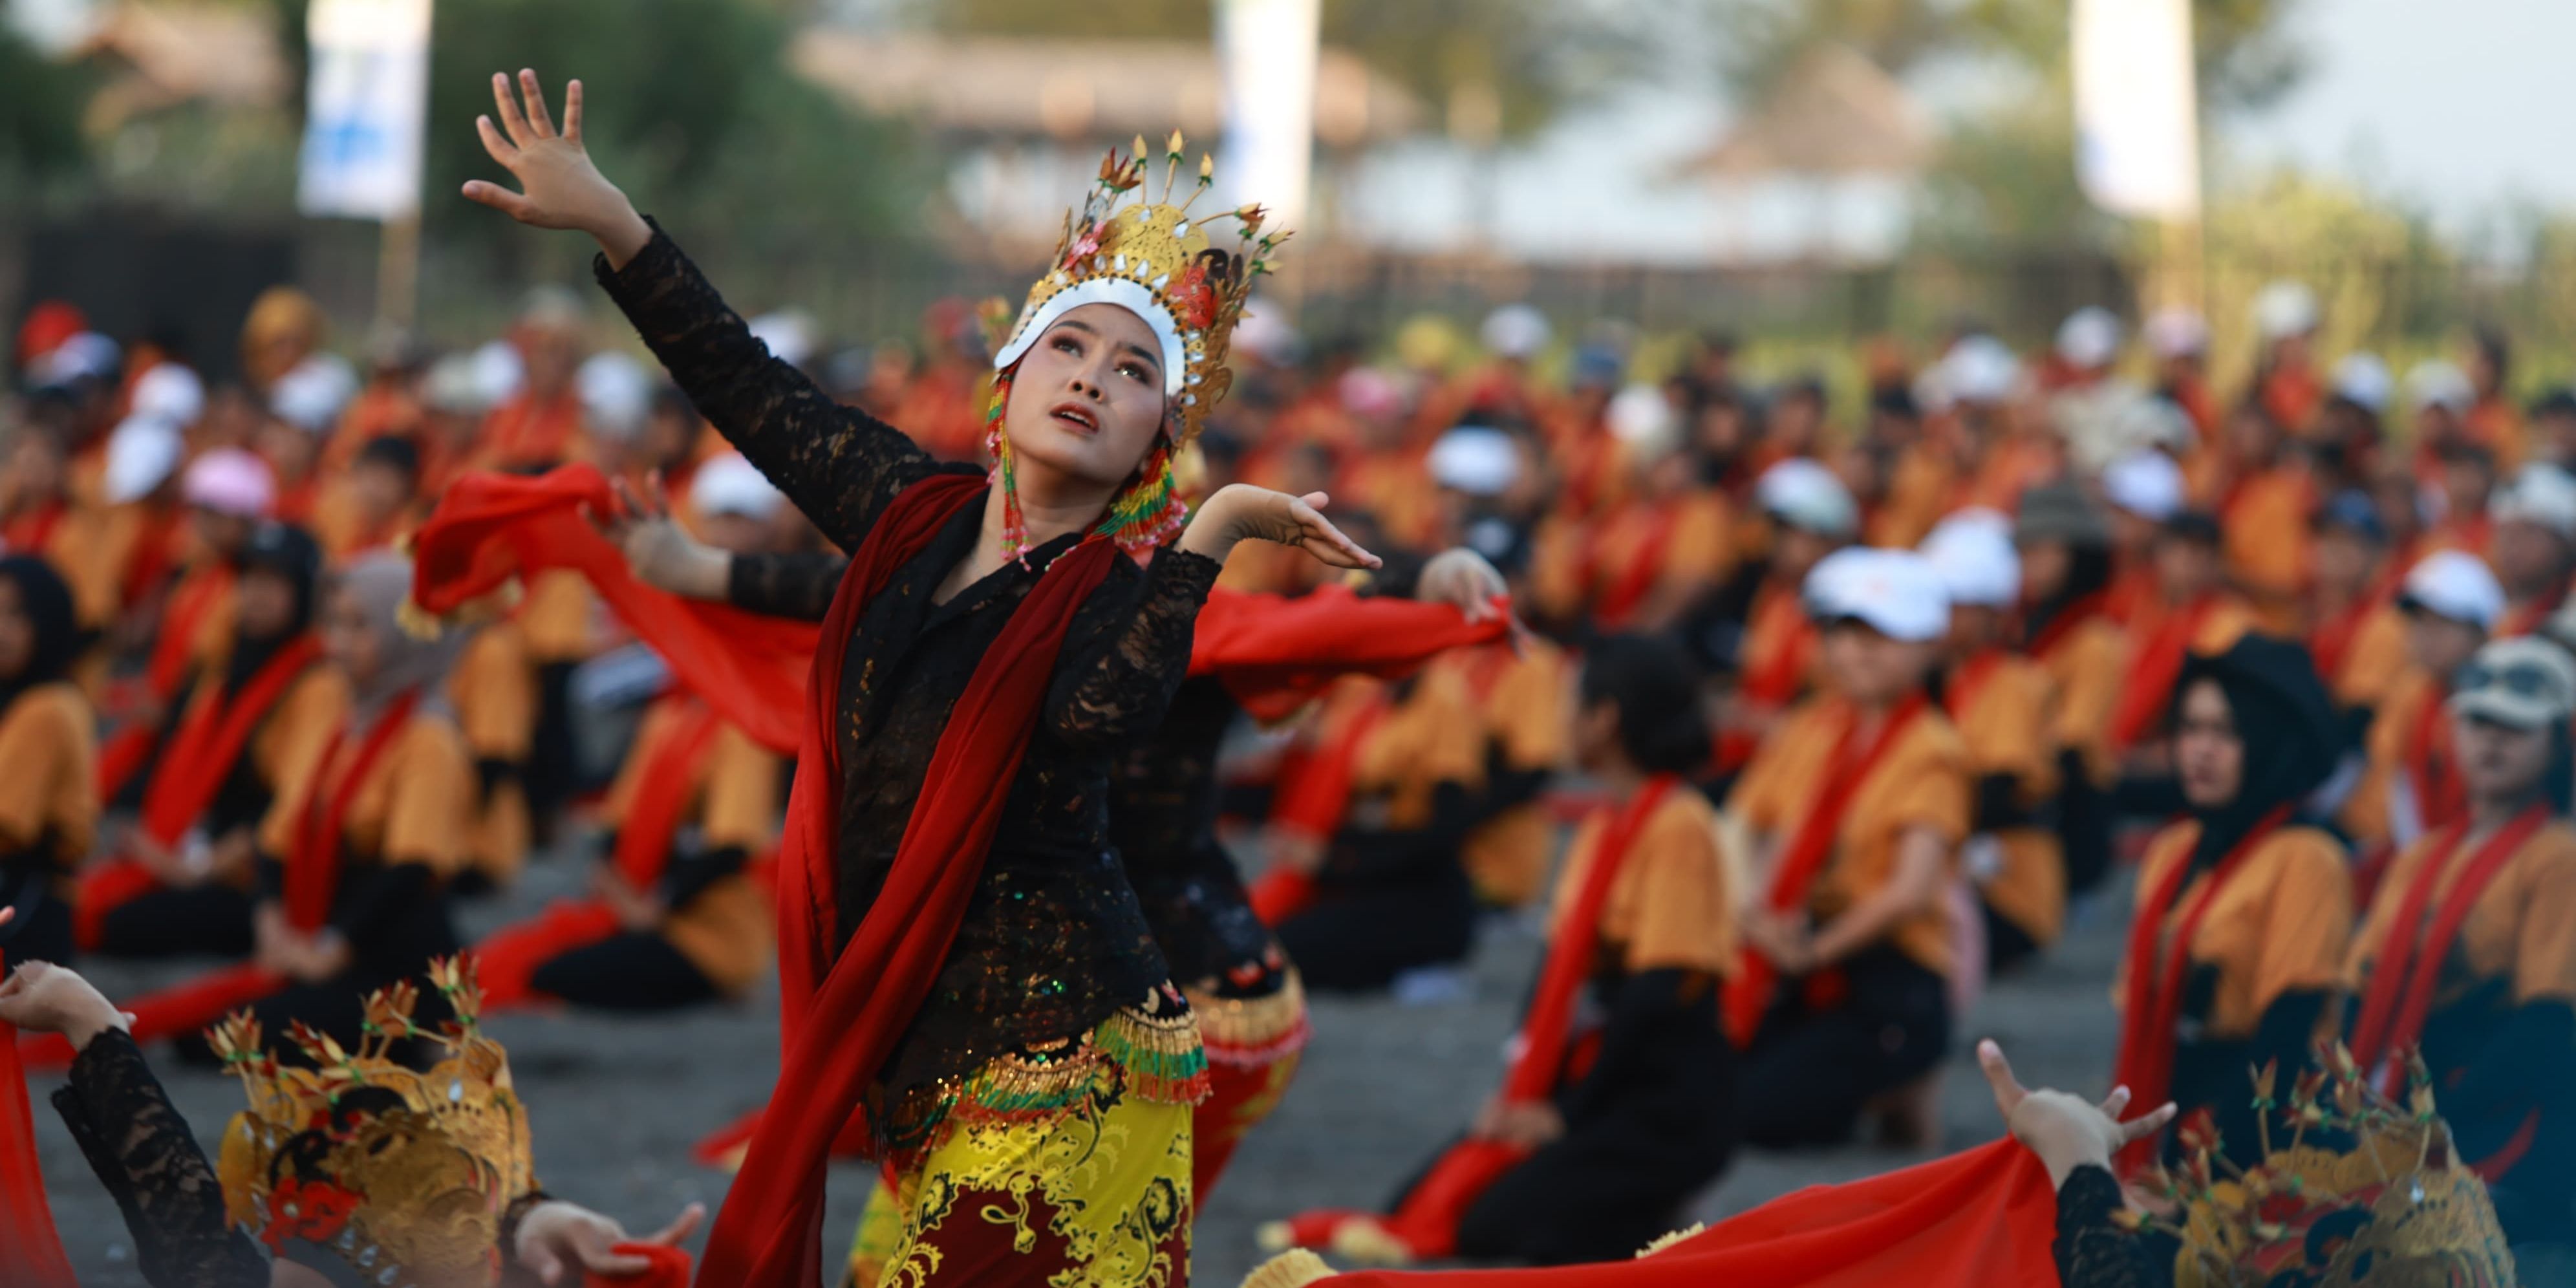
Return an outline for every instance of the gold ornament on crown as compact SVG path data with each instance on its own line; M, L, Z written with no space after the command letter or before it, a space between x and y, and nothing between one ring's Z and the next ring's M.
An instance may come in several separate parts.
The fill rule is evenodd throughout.
M534 1187L528 1121L513 1086L504 1049L478 1031L479 992L470 965L451 957L431 962L430 979L457 1016L433 1032L413 1024L418 988L407 980L368 997L363 1037L355 1052L298 1022L288 1035L315 1067L287 1068L262 1047L260 1025L240 1012L208 1032L214 1050L245 1085L250 1105L225 1128L218 1169L229 1220L278 1252L298 1242L329 1250L384 1288L476 1275L496 1284L501 1268L497 1243L505 1210ZM438 1041L446 1056L424 1073L390 1059L394 1044L415 1037Z
M2437 1116L2429 1076L2418 1054L2409 1053L2407 1102L2401 1106L2377 1094L2340 1043L2319 1051L2319 1066L2298 1078L2285 1104L2275 1099L2277 1065L2254 1071L2254 1107L2266 1157L2250 1171L2229 1164L2214 1133L2186 1129L2181 1170L2150 1169L2144 1187L2176 1205L2176 1221L2166 1223L2130 1210L2119 1215L2125 1224L2163 1228L2182 1240L2175 1267L2177 1288L2261 1288L2282 1281L2333 1288L2509 1288L2516 1283L2513 1262L2483 1180L2457 1159L2448 1128ZM2289 1139L2277 1142L2275 1120Z

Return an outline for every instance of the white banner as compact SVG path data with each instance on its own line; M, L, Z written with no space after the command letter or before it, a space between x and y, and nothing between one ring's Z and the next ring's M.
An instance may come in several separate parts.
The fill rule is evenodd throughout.
M2111 213L2141 218L2194 220L2201 210L2198 122L2190 0L2074 0L2071 15L2077 166L2081 186L2093 202Z
M1225 192L1217 194L1232 206L1256 201L1274 213L1271 228L1300 228L1308 206L1312 159L1315 87L1320 31L1320 0L1215 0L1215 31L1223 85L1226 129L1220 176Z
M299 209L309 215L388 220L417 214L420 204L432 0L313 0L309 12L310 75L306 131L300 155Z

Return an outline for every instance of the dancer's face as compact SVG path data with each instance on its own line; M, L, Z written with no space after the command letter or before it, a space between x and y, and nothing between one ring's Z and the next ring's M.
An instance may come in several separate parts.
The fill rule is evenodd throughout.
M2513 800L2530 793L2548 770L2551 753L2551 733L2545 729L2518 729L2485 719L2464 717L2455 720L2455 742L2461 776L2467 789L2479 798L2490 800Z
M353 683L361 685L374 678L381 666L384 642L359 597L344 588L331 593L321 620L320 633L326 656L341 668Z
M2182 791L2189 804L2203 808L2222 807L2235 799L2243 784L2245 746L2223 689L2213 680L2201 679L2188 688L2180 709L2174 744L2176 765Z
M1004 430L1022 476L1020 486L1044 485L1048 474L1068 484L1116 489L1136 471L1162 426L1166 410L1162 349L1153 331L1131 311L1112 304L1087 304L1066 312L1021 357L1004 415Z

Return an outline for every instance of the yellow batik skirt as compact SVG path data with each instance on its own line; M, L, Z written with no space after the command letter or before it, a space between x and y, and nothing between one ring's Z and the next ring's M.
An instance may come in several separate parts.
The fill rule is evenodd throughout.
M943 1095L944 1113L920 1143L894 1154L862 1221L847 1280L860 1288L919 1288L931 1284L1026 1285L1057 1288L1186 1288L1192 1216L1193 1105L1207 1094L1207 1070L1195 1017L1159 995L1144 1007L1123 1009L1060 1049L1017 1053L992 1060Z

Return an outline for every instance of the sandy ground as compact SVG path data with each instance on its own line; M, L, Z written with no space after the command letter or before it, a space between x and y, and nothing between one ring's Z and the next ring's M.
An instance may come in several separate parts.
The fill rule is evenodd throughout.
M1297 1083L1278 1113L1243 1145L1224 1184L1205 1205L1196 1232L1195 1279L1227 1288L1261 1259L1253 1244L1257 1224L1309 1206L1372 1204L1456 1128L1498 1081L1500 1049L1537 960L1537 938L1519 924L1496 924L1473 959L1471 996L1437 1004L1318 999L1314 1040ZM515 1079L533 1114L538 1175L551 1191L601 1209L640 1229L655 1227L690 1201L721 1202L727 1178L692 1165L687 1152L695 1138L763 1099L775 1072L774 995L642 1022L538 1014L499 1017L490 1028L510 1049ZM1996 984L1962 1027L1940 1089L1944 1149L1990 1140L2000 1127L1968 1052L1975 1037L2000 1038L2027 1082L2098 1092L2107 1077L2117 1023L2107 995L2121 909L2079 909L2068 942L2021 977ZM52 1206L76 1268L89 1288L142 1288L120 1219L43 1098L58 1081L37 1077L37 1128ZM1828 1152L1740 1155L1724 1179L1695 1203L1694 1217L1714 1220L1804 1185L1876 1172L1918 1157L1856 1147ZM209 1143L243 1101L237 1083L156 1058L178 1106ZM465 911L469 935L534 910L575 884L571 863L540 863L516 892ZM833 1176L829 1239L848 1239L869 1179L859 1166L842 1166ZM113 997L164 981L182 972L98 963L90 973Z

